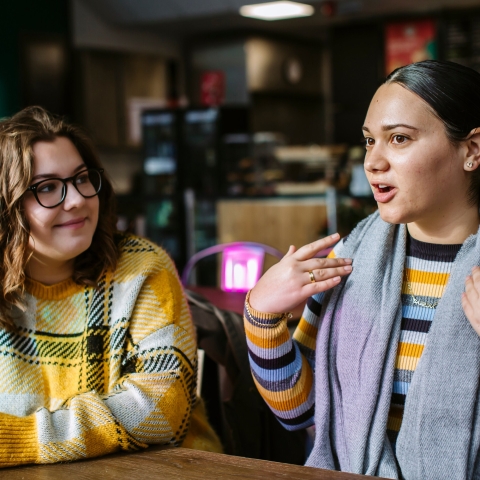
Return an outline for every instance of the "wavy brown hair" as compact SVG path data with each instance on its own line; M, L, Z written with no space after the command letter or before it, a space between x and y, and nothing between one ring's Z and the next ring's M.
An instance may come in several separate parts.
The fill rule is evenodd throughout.
M0 317L0 326L10 328L14 326L11 316L12 307L17 307L24 311L25 267L32 252L28 247L30 232L28 223L24 214L23 197L32 180L34 167L33 146L38 141L53 141L58 137L68 138L76 147L87 167L102 168L92 142L79 127L67 123L61 118L51 114L40 107L28 107L10 118L0 121ZM107 269L115 269L119 254L114 237L116 231L115 198L112 185L106 176L102 173L102 187L99 193L99 214L98 223L90 247L76 258L74 267L73 280L78 284L96 286L103 272Z

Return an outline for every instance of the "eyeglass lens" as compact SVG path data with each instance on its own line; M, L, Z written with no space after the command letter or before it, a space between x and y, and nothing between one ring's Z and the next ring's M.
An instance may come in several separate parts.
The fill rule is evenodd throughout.
M38 184L36 191L38 201L45 207L52 207L57 205L63 201L65 194L65 184L63 181L56 179L48 179ZM95 196L99 193L101 186L101 173L94 169L81 172L72 179L72 183L80 194L87 198Z

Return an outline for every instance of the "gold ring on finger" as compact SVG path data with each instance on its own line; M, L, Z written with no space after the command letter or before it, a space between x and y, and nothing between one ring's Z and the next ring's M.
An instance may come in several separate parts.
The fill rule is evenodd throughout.
M316 281L313 271L308 271L308 275L309 273L311 283L315 283Z

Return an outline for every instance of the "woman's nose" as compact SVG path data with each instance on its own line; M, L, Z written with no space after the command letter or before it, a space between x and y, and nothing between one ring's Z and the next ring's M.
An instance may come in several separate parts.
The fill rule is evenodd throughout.
M375 145L374 147L367 152L365 157L364 166L365 170L371 173L379 171L386 171L389 167L389 163L380 146Z
M71 182L65 184L67 189L63 207L67 210L79 206L85 202L85 198L82 196Z

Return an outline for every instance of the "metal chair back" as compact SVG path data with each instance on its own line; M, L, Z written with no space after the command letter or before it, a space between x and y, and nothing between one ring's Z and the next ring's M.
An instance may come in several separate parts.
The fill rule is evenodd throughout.
M256 242L231 242L213 246L200 251L193 255L187 263L182 273L181 280L183 285L187 286L189 281L190 275L194 267L201 259L214 254L222 253L221 289L225 291L232 291L243 292L247 291L254 286L262 274L263 260L265 253L269 254L279 259L284 256L280 251L267 245Z

